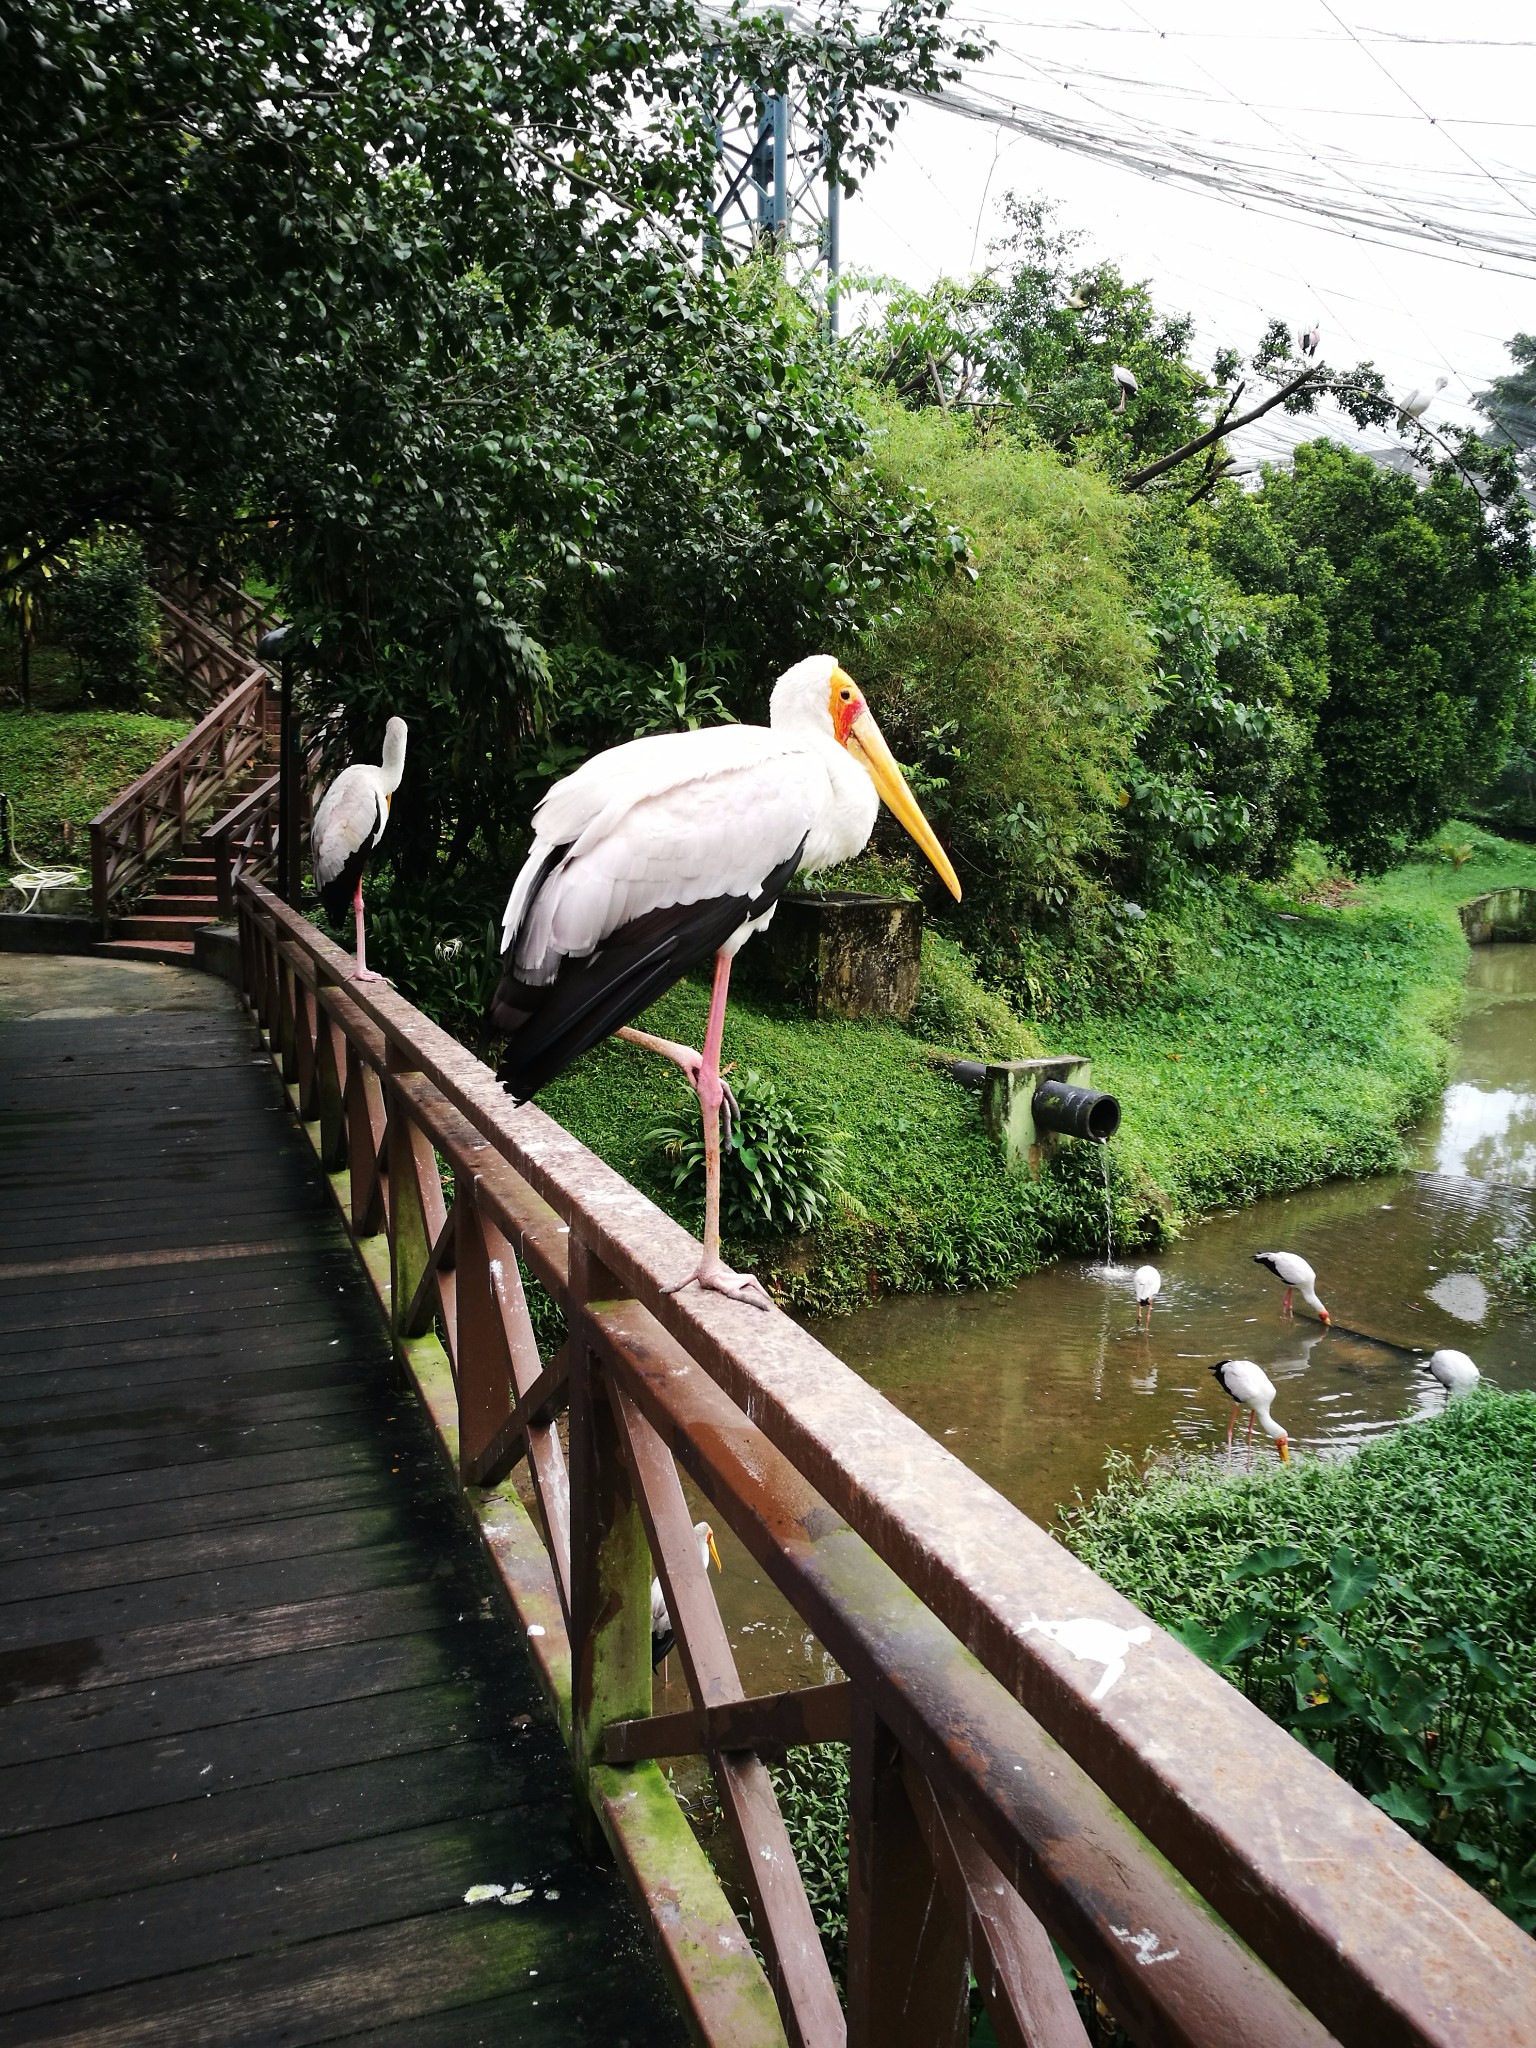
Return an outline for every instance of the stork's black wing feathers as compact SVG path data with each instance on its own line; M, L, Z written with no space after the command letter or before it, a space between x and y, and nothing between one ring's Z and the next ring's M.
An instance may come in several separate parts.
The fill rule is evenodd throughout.
M1271 1272L1276 1278L1282 1278L1274 1255L1269 1253L1254 1253L1253 1258L1255 1263L1259 1263Z
M381 798L377 803L375 825L360 846L350 854L337 875L319 891L325 914L332 923L339 923L345 916L372 851L382 835L389 814Z
M804 842L752 892L657 908L617 929L588 957L565 960L554 982L537 988L519 981L514 964L516 936L503 957L503 972L489 1009L492 1028L509 1039L497 1074L513 1097L526 1101L594 1044L637 1016L691 970L711 958L740 925L763 915L781 896L798 869ZM530 909L543 879L528 896Z

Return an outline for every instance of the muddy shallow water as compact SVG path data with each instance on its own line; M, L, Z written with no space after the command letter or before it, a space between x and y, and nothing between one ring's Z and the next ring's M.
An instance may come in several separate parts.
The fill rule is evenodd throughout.
M1209 1373L1215 1361L1235 1355L1255 1359L1277 1384L1276 1415L1301 1451L1338 1455L1444 1400L1414 1361L1440 1344L1467 1350L1491 1381L1508 1389L1536 1387L1536 1314L1497 1305L1472 1269L1502 1241L1536 1232L1536 946L1493 946L1474 951L1455 1071L1438 1113L1410 1141L1417 1169L1362 1183L1336 1183L1211 1218L1154 1256L1164 1279L1150 1334L1137 1334L1131 1276L1135 1262L1068 1261L1006 1289L967 1295L892 1299L816 1328L820 1339L1032 1517L1049 1523L1057 1504L1098 1484L1107 1454L1221 1454L1230 1407ZM749 1690L819 1680L826 1672L821 1649L787 1611L741 1548L727 1538L720 1601ZM1251 1259L1254 1250L1291 1249L1311 1260L1335 1326L1327 1331L1305 1311L1284 1319L1279 1285ZM657 1710L686 1702L676 1658Z

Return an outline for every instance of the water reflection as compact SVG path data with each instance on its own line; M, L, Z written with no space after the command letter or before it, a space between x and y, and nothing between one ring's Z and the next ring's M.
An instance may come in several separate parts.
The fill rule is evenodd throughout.
M1446 1091L1439 1114L1424 1130L1420 1160L1442 1175L1474 1177L1532 1189L1536 1183L1536 945L1501 945L1475 949L1468 977L1468 1006L1459 1039L1456 1079Z

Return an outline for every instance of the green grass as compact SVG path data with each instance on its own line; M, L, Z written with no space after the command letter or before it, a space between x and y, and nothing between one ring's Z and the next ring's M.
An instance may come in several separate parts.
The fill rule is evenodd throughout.
M40 864L67 859L88 866L89 854L86 826L110 799L156 761L189 727L188 721L128 712L24 712L8 709L0 712L0 786L13 800L17 851ZM66 849L64 823L72 827L73 849Z

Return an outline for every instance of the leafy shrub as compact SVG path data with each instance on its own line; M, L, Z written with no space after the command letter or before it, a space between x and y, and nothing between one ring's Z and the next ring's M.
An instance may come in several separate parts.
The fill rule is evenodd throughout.
M739 1115L722 1150L721 1221L723 1234L743 1239L805 1234L816 1227L825 1216L841 1184L841 1142L821 1120L802 1119L769 1078L749 1067L733 1085ZM662 1154L672 1190L702 1199L705 1185L705 1152L700 1118L686 1109L649 1133L644 1143Z
M944 1048L992 1059L1028 1058L1044 1051L1039 1037L1019 1020L1005 998L983 986L962 947L932 930L923 933L920 992L909 1025L915 1036Z
M1342 1544L1322 1566L1291 1544L1257 1550L1225 1576L1240 1601L1215 1633L1192 1621L1173 1630L1186 1644L1436 1854L1488 1890L1527 1930L1536 1927L1536 1761L1497 1729L1511 1702L1512 1675L1485 1643L1455 1624L1396 1651L1382 1639L1389 1622L1355 1619L1382 1579L1381 1564ZM1389 1581L1385 1596L1402 1598Z
M1115 850L1137 729L1150 708L1151 645L1134 612L1126 565L1131 507L1098 476L1069 469L1052 452L991 440L943 413L910 414L893 407L883 418L875 458L891 480L922 487L970 537L975 577L932 575L860 643L855 670L899 756L914 767L913 786L956 860L967 895L954 916L987 969L1002 979L1024 928L1059 920L1066 907L1096 900L1102 867Z
M782 1763L770 1765L770 1773L808 1899L834 1979L841 1988L847 1982L849 1754L843 1745L830 1744L789 1750Z
M1242 1684L1252 1698L1525 1925L1536 1924L1536 1597L1530 1567L1529 1476L1536 1456L1536 1396L1484 1390L1368 1446L1344 1464L1312 1462L1237 1479L1204 1471L1138 1477L1127 1460L1114 1460L1104 1490L1062 1516L1065 1539L1094 1569Z
M123 709L145 704L152 707L157 618L154 600L148 586L142 544L131 536L105 535L78 548L70 572L51 586L47 603L57 636L73 657L83 695L102 706Z

